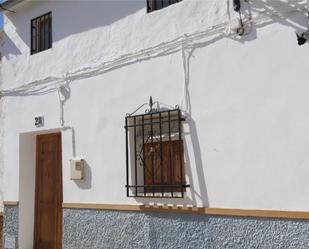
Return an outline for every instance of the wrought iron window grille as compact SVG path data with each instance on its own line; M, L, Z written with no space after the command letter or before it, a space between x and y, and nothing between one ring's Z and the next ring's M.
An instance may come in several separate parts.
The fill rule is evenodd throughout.
M162 198L183 198L187 187L191 187L185 182L183 141L182 134L182 123L185 119L182 115L181 110L177 106L173 109L167 109L153 108L156 103L158 107L158 102L153 103L151 96L148 104L144 104L132 113L126 115L125 121L126 141L126 181L127 197ZM139 111L147 106L150 107L142 114L135 114Z
M147 0L147 12L149 13L153 11L161 9L178 2L183 1L181 0Z
M48 13L38 17L31 20L31 55L48 49L52 47L52 13L50 12Z

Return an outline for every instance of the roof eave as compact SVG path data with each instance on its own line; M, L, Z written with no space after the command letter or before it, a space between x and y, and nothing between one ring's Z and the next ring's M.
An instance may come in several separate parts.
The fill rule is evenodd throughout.
M24 1L25 0L8 0L4 2L0 5L3 7L2 11L6 11L9 10L14 7L18 4Z

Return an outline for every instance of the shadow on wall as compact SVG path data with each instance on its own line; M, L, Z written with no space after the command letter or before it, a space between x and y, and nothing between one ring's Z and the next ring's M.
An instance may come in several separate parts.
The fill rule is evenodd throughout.
M259 0L257 1L242 2L241 15L244 20L245 24L245 35L240 37L240 36L235 37L231 36L232 39L243 43L257 39L257 29L276 23L289 27L293 28L297 32L302 32L308 29L308 16L304 13L307 5L307 1L297 0L279 1L267 0L263 1ZM251 22L250 20L251 18L255 19L257 15L259 23ZM230 7L228 4L228 10Z
M75 3L74 8L71 8L71 3L68 1L62 1L50 2L50 8L53 8L54 3L58 5L53 14L53 25L54 29L53 36L53 42L58 41L72 35L86 31L94 28L107 26L132 14L138 11L146 8L144 0L136 1L92 1L91 3L79 1ZM257 39L257 29L275 23L279 23L285 26L292 27L295 31L300 32L306 30L308 25L308 18L305 13L306 1L300 0L278 1L270 0L242 2L242 8L241 10L246 29L245 35L240 37L234 34L228 35L229 38L242 43L248 42ZM8 18L12 21L14 25L18 23L17 30L19 37L30 48L29 16L20 14L21 10L17 10L19 14L8 14ZM3 52L4 56L21 54L19 50L11 39L6 36L4 40L7 44ZM39 10L40 3L33 1L27 4L27 8L32 8L33 12L37 12L37 15L43 14L49 10L43 11ZM227 0L227 12L228 16L238 16L232 9L232 0ZM63 22L63 17L70 13L70 18ZM259 22L254 21L250 21L252 16L256 20L256 15ZM175 49L168 52L172 53L179 50ZM226 34L219 37L226 38ZM214 42L219 39L215 39L211 42ZM85 16L81 20L80 16ZM165 53L158 56L167 54L166 50ZM92 7L96 4L96 8ZM108 39L107 35L104 39Z
M10 20L15 27L17 32L24 43L30 50L30 19L31 19L46 13L52 10L53 42L56 42L69 36L87 31L93 29L110 25L144 8L146 13L146 1L141 0L135 1L115 1L110 0L106 1L78 1L74 2L74 8L72 8L72 1L50 1L49 3L42 7L42 3L34 1L28 2L24 10L20 9L17 9L16 14L12 13L7 14L8 19ZM25 13L32 8L31 13L36 13L35 16L23 15L23 10ZM70 19L65 17L70 13ZM14 49L9 52L14 54Z
M194 158L189 158L188 152L188 148L185 148L185 157L187 158L186 171L191 187L188 191L192 191L192 200L186 197L185 202L192 205L196 204L198 198L201 200L204 206L208 206L209 204L205 178L206 165L203 165L197 128L194 120L192 117L192 108L190 102L190 94L189 90L190 80L190 61L196 49L208 46L228 36L222 34L210 40L193 44L185 45L182 52L184 64L185 86L184 90L186 102L185 115L187 119L186 123L189 128L189 136L192 141ZM269 0L263 1L254 1L247 3L243 3L243 13L245 20L254 14L258 13L265 18L264 22L256 24L251 24L251 33L240 38L228 37L243 43L257 39L256 33L256 29L275 23L279 23L297 30L303 27L306 29L308 19L304 12L306 4L304 1L298 0L286 2ZM104 4L105 8L98 8L94 10L93 5L91 7L84 2L78 6L77 10L86 12L91 10L96 12L93 12L84 20L77 19L81 16L76 15L76 21L74 18L63 24L62 31L55 35L53 39L60 40L73 33L78 33L97 26L106 26L135 12L145 7L144 1L105 1L100 3L96 2L91 4ZM82 189L87 189L91 188L92 176L90 165L86 164L85 174L85 181L75 183ZM20 36L25 38L25 43L29 45L29 22L25 22L19 32L25 32ZM173 49L139 60L139 62L153 58L167 55L177 52L181 50L173 48ZM63 128L72 129L73 155L75 155L75 136L74 129L68 126ZM196 167L198 182L192 182L192 167ZM173 199L171 200L161 200L167 204L180 204L184 201ZM67 7L60 10L64 16L70 4L64 1L60 3ZM14 51L8 53L20 53L14 44L9 46ZM153 199L138 198L137 201L148 203ZM61 100L62 110L65 101L70 97L70 93L66 93L65 100ZM300 14L293 16L287 16L285 13L293 11ZM110 71L133 63L135 62L129 62L118 67L111 69ZM39 93L32 92L27 95L35 95ZM106 73L100 71L98 74ZM65 33L65 31L70 31L70 33ZM207 158L207 154L202 156ZM54 15L60 15L60 12ZM93 74L88 76L92 78ZM197 186L191 184L199 184ZM196 191L197 187L200 191ZM59 18L59 21L64 19Z
M15 44L7 35L5 32L2 32L0 36L0 45L1 47L5 47L5 49L2 49L1 54L1 58L2 56L4 57L8 60L10 56L19 55L21 55L22 54L18 47Z
M165 204L178 204L195 205L200 202L204 207L208 207L209 203L206 180L205 180L207 165L203 164L197 127L192 115L192 110L189 87L190 83L190 61L196 49L208 46L228 36L225 35L221 34L209 40L197 43L185 44L182 49L182 53L184 76L185 83L184 87L185 99L185 107L186 125L188 125L188 133L186 134L191 139L192 145L193 157L189 158L188 148L186 143L185 150L185 156L186 160L185 171L191 187L186 191L191 192L191 200L186 194L184 200L172 199L163 199L157 202ZM242 14L247 22L252 17L253 13L261 15L266 19L261 23L254 25L251 21L250 32L241 37L232 35L228 37L242 43L255 40L257 37L256 29L275 23L279 23L286 26L289 26L297 30L300 26L306 28L308 20L307 16L304 13L304 9L306 5L303 1L297 0L292 3L277 1L268 0L264 1L257 1L246 3L243 2L242 9ZM151 198L136 198L136 200L145 204L152 202L156 203L158 200ZM164 56L179 51L179 49L170 51L169 51L153 57ZM197 173L197 179L193 180L192 175L193 167L195 167L194 171ZM291 13L300 13L296 16L292 16ZM207 159L207 152L203 156ZM288 12L290 16L286 16Z
M61 1L61 6L57 8L57 12L53 14L54 19L53 22L58 28L53 37L53 40L56 41L60 40L70 35L83 32L94 28L107 26L132 14L144 8L146 13L146 1L142 0L134 1L119 1L109 0L107 1L90 1L92 2L79 1L74 3L74 8L71 8L71 1ZM69 11L71 18L67 19L63 23L63 17L67 15ZM59 2L55 3L59 5Z
M203 165L201 152L197 129L194 121L188 112L186 115L186 122L189 129L189 133L192 144L193 158L190 158L188 152L188 148L185 148L186 158L189 160L186 164L186 171L189 179L190 189L187 190L191 192L192 200L193 204L201 203L203 207L209 207L208 193L207 190L205 176L206 176L205 171L206 167ZM192 169L193 165L196 167L195 171L197 174L197 181L194 181L192 175ZM199 191L195 190L199 188ZM198 186L197 188L196 183Z
M46 6L47 10L41 10L40 3L33 1L28 3L26 9L32 8L33 13L37 13L33 18L47 12L51 9L55 9L53 12L53 41L56 42L69 36L95 28L107 26L143 9L146 11L146 1L142 0L136 1L91 1L91 3L82 1L74 2L74 8L71 8L71 1L61 1L49 2L50 6ZM291 27L298 31L303 31L307 29L308 19L304 11L306 7L306 1L300 0L288 1L259 0L247 2L242 1L242 7L241 11L245 22L247 21L246 28L247 35L241 37L233 35L229 37L243 43L257 39L256 29L275 23L279 23L285 26ZM18 14L8 14L8 18L17 29L19 36L27 47L30 47L29 16L20 14L22 10L17 9ZM4 56L11 54L19 55L20 52L13 42L6 36L4 40L8 43ZM266 18L264 22L257 24L250 22L250 18L257 15L257 14ZM227 0L227 11L229 16L232 16L232 0ZM71 18L66 18L64 23L63 21L68 12ZM291 15L291 12L295 14L299 12L299 15ZM53 7L57 4L57 8Z
M295 0L286 2L284 1L279 1L267 0L265 1L253 1L249 3L251 4L244 5L248 14L252 14L254 12L261 14L265 16L271 17L269 21L261 25L257 25L257 28L262 27L275 22L279 23L286 26L292 27L299 30L299 26L307 26L307 17L305 13L301 14L306 7L307 3L306 1L299 0ZM304 19L294 15L286 16L285 13L293 13L295 14L299 12Z
M184 159L185 157L184 174L186 175L187 183L191 186L186 189L186 193L184 194L184 198L153 198L149 197L145 198L141 197L133 197L136 201L147 205L150 203L159 203L165 205L187 205L208 207L209 205L207 189L206 187L204 167L203 166L200 145L195 124L190 115L186 115L186 120L184 125L188 126L189 131L184 133L186 137L184 140ZM191 159L189 156L189 152L188 143L187 138L189 137L192 143L192 147L193 155ZM196 172L197 179L193 179L193 167L195 167L194 172ZM190 193L190 195L187 194Z
M201 152L199 139L196 125L194 120L192 117L192 110L191 99L189 90L190 80L190 60L193 55L195 48L190 49L188 55L186 50L183 47L182 51L182 55L184 75L184 83L185 112L186 122L188 126L189 130L189 135L191 139L194 158L194 164L196 168L197 175L198 181L197 181L199 192L195 191L196 187L195 185L196 181L193 181L192 176L190 162L186 169L188 172L189 180L191 185L190 189L193 200L193 202L197 203L196 197L198 197L202 203L203 207L209 207L209 202L207 189L206 184L205 175L206 177L205 171L206 167L203 165ZM188 154L186 156L189 162L191 161ZM205 42L204 46L208 46ZM220 39L220 37L219 37L215 39ZM187 148L186 151L187 154Z
M182 134L184 138L184 172L187 182L185 183L191 186L185 190L186 192L183 198L153 198L149 196L148 198L140 197L133 197L136 201L147 205L150 203L159 203L165 205L187 205L208 207L209 205L208 195L206 186L205 175L205 165L203 165L200 144L198 134L195 122L191 116L191 104L189 110L183 113L186 118L182 126ZM131 182L135 182L135 172L134 165L134 149L128 153L130 153L130 171L129 177L131 177ZM157 109L162 111L169 109L174 109L174 107L164 103L158 103ZM184 63L184 68L186 75L186 89L188 89L189 83L189 68L187 67L188 63ZM134 148L134 135L129 132L130 140L130 144L129 148ZM189 104L190 102L190 96L187 90L186 95ZM141 182L137 182L142 185L147 183ZM188 152L190 151L194 154Z
M147 205L150 203L159 203L165 205L173 204L174 205L184 205L209 207L208 195L206 187L205 176L201 153L199 140L195 123L191 116L191 104L188 112L183 113L186 119L182 124L181 131L184 143L184 173L186 177L186 183L191 186L185 190L184 198L158 198L149 196L145 197L140 196L136 197L132 196L136 201ZM146 159L141 159L140 155L144 155L144 148L143 144L148 144L150 136L148 139L141 139L139 136L144 136L144 131L143 133L135 128L128 132L129 138L129 152L129 185L135 184L138 185L147 185L144 178ZM155 110L166 111L175 109L175 107L168 104L156 101L152 104L156 105ZM189 69L187 66L188 63L184 63L184 69L186 76L186 89L188 89L189 81ZM146 114L149 103L145 103L132 113L132 115L146 106ZM129 189L131 190L133 195L139 193L139 190L143 187L137 188L133 187ZM188 91L187 94L188 103L190 103L190 96ZM154 142L162 141L158 139L154 138ZM129 119L128 126L132 125ZM188 152L193 151L193 155ZM152 134L156 134L155 130ZM138 138L135 140L135 136ZM137 149L137 154L135 150L135 149Z

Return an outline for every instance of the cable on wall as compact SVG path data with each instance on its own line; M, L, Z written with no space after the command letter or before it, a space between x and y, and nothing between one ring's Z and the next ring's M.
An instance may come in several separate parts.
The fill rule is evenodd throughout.
M229 20L220 24L212 26L201 31L194 32L190 34L184 34L172 40L161 43L155 46L140 50L136 52L128 53L112 59L108 61L102 61L98 66L88 66L77 70L73 72L69 72L61 76L52 76L42 79L30 82L14 88L2 90L0 92L0 98L8 96L24 96L45 94L58 91L59 86L66 82L70 82L99 75L114 69L133 63L138 62L159 56L167 53L179 51L187 46L191 46L200 41L207 38L222 35L228 38L229 32ZM260 15L255 18L250 19L247 23L253 23L257 24L269 21L276 17L286 15L298 13L298 11L291 11L284 13L274 13L271 15Z
M211 36L225 33L227 22L219 25L213 26L205 30L180 36L170 41L161 43L155 46L135 52L122 55L108 61L104 61L97 66L91 67L85 67L73 72L69 72L61 77L49 77L31 82L12 89L7 89L0 91L0 97L9 96L22 96L38 94L43 94L58 91L59 86L61 86L63 82L70 82L99 75L118 67L148 59L159 55L163 55L168 52L181 50L180 49L186 39L186 43L194 43L194 42Z

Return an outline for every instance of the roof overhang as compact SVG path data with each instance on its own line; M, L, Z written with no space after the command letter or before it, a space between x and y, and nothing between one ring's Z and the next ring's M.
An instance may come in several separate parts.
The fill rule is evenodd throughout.
M12 8L16 6L18 4L24 1L25 0L7 0L3 2L0 6L2 7L2 11L8 11Z

